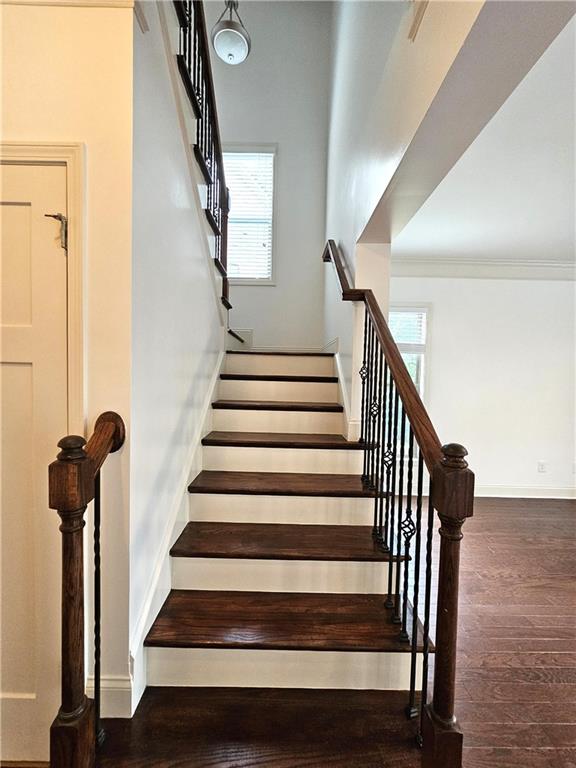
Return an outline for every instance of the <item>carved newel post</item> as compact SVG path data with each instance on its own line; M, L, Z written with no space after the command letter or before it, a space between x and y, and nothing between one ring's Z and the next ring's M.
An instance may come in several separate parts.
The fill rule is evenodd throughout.
M94 489L94 469L93 462L84 450L85 441L83 437L73 435L64 438L57 444L61 449L56 461L49 466L50 508L56 509L61 519L60 530L62 534L62 704L50 730L50 768L91 768L94 764L94 703L85 696L84 659L84 598L83 543L84 514L88 503L92 500Z
M422 726L423 752L422 768L462 768L462 734L454 713L457 638L459 575L460 545L462 537L462 523L473 513L474 475L469 469L465 458L467 451L462 445L450 444L442 447L443 458L433 471L432 501L441 522L439 533L441 538L439 564L437 619L433 698L431 703L425 705Z

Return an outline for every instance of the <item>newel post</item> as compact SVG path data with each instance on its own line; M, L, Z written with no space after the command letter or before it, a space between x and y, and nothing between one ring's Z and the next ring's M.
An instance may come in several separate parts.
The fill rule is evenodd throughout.
M84 449L85 441L83 437L71 435L62 439L58 444L61 449L56 461L49 466L49 507L56 510L61 519L62 553L62 703L50 731L50 768L92 768L95 759L94 734L94 702L85 696L84 659L84 595L83 544L84 512L94 493L94 466Z
M462 445L450 444L442 447L443 458L433 470L433 482L432 501L441 522L439 532L441 538L439 560L438 595L433 697L431 703L425 703L422 724L423 755L422 768L461 768L463 736L454 713L457 640L460 544L462 537L462 524L473 512L474 475L469 469L465 458L467 451Z

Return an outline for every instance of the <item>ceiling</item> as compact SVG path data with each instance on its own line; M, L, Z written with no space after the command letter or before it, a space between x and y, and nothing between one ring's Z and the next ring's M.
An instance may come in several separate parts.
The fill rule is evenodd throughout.
M397 275L399 266L419 263L468 264L561 267L575 263L575 51L576 19L572 19L416 214L391 244Z

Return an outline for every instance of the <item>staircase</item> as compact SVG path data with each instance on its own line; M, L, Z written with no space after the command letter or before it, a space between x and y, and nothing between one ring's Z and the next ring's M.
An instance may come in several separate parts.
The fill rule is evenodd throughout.
M362 446L343 439L343 417L332 355L228 353L213 411L213 430L203 439L203 470L190 485L190 521L172 548L172 590L146 639L149 685L242 686L306 688L401 689L409 688L410 647L398 639L398 630L383 600L392 559L372 538L373 499L376 494L362 483Z

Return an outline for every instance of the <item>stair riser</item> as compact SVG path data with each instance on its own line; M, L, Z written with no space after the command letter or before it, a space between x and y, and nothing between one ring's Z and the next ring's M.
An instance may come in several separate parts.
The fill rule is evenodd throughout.
M227 354L225 364L225 372L239 374L292 375L334 376L334 358L330 357L267 355L255 355Z
M302 592L372 594L385 594L389 567L387 562L332 562L212 558L193 558L173 557L172 562L172 589L269 591L274 592Z
M351 689L408 690L410 677L410 653L385 653L302 651L291 651L160 648L147 648L147 683L153 686L210 686L253 687Z
M246 400L282 401L318 402L338 402L338 383L305 382L241 381L223 380L219 383L219 399Z
M341 413L277 411L243 410L235 410L213 409L213 429L217 431L274 432L337 434L343 435L343 417Z
M203 470L239 471L317 473L362 474L363 455L361 451L305 449L262 448L244 447L205 446L203 450Z
M245 494L190 494L190 520L217 522L274 523L325 525L373 525L374 503L373 499L359 498L280 496L260 496Z

